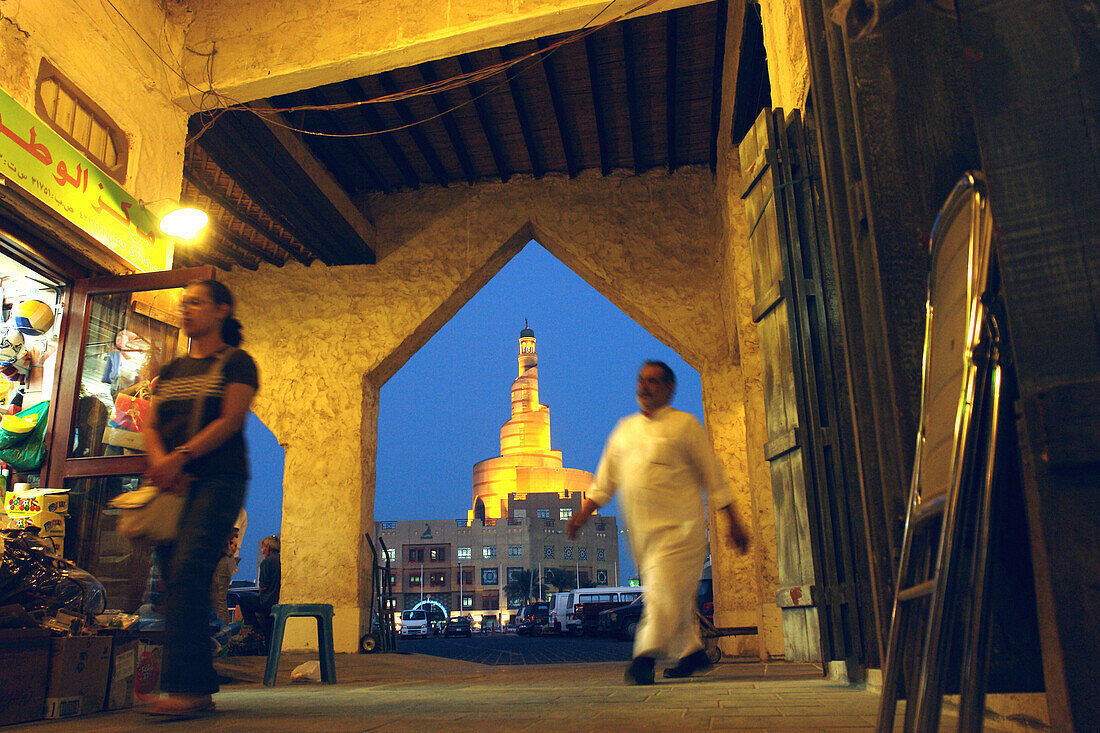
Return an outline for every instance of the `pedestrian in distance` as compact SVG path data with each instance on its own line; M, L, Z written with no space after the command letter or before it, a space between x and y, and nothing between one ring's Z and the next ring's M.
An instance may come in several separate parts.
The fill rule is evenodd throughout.
M695 597L707 550L706 523L702 494L727 517L727 538L742 555L748 550L749 539L735 511L732 492L700 422L693 416L669 406L677 384L673 370L661 361L646 361L638 373L636 395L641 411L620 420L609 437L590 488L579 512L567 520L566 535L573 540L592 514L618 493L629 533L631 547L646 592L641 620L634 639L633 659L626 672L627 684L653 684L655 663L660 657L679 660L663 673L666 678L687 677L710 666L695 617Z
M259 594L250 593L241 595L238 601L243 621L263 636L265 648L270 646L273 621L270 615L272 609L279 601L281 582L280 539L276 534L263 538L260 550L262 558L259 566L258 577Z
M156 547L156 560L164 577L166 638L160 682L165 695L148 701L147 713L186 718L214 710L212 694L218 691L208 627L211 611L211 587L216 565L222 556L243 503L249 471L243 427L259 382L254 360L237 346L242 342L241 325L233 315L234 299L226 286L211 279L188 284L180 301L183 331L190 339L188 353L162 367L154 392L152 416L144 431L149 466L145 476L153 484L186 497L174 543Z

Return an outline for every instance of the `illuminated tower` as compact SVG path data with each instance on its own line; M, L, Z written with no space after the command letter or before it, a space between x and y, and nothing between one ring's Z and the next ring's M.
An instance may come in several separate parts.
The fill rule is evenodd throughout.
M586 491L593 476L589 471L564 468L561 451L551 449L549 408L539 402L536 342L533 330L525 326L519 337L518 375L511 385L511 417L500 429L500 455L477 463L473 469L473 507L470 511L470 520L509 517L510 496L523 501L530 494L556 494L559 499L571 499L570 504L577 502L574 495Z

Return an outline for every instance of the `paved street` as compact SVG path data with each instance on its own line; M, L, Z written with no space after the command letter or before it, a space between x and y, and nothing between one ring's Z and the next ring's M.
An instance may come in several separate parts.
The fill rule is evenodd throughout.
M337 685L290 684L290 672L297 664L316 659L316 654L284 653L277 687L262 687L263 657L241 657L218 661L218 668L232 680L217 697L218 712L205 718L159 724L156 728L173 733L280 731L338 733L365 731L459 731L565 733L636 731L682 733L705 730L804 731L871 731L874 724L879 696L862 688L824 680L815 664L742 662L720 663L704 675L686 680L662 680L650 687L624 686L622 662L489 665L419 654L337 655ZM44 721L20 727L33 733L119 733L148 730L154 721L135 709L57 721ZM474 639L471 649L492 647L493 638ZM941 730L954 730L955 718L946 711ZM986 723L986 731L1022 730Z
M471 638L434 636L426 638L399 639L399 651L491 665L518 665L593 662L626 662L630 660L632 644L627 641L598 637L585 637L551 636L531 637L508 634L474 634Z

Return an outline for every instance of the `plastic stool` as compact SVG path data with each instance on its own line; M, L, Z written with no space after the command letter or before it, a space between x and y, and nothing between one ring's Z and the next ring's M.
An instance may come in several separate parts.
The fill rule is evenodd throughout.
M291 617L312 617L317 619L319 656L322 682L326 684L336 683L334 649L332 623L333 613L333 605L324 603L310 604L277 604L272 607L271 614L274 618L264 677L264 686L271 686L275 684L279 663L286 620Z

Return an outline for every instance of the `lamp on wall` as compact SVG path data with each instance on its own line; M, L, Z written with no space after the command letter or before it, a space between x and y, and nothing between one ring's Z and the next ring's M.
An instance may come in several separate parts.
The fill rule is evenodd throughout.
M157 225L163 234L185 240L190 240L197 236L209 223L209 216L205 211L191 206L185 206L170 197L150 202L141 201L140 204L156 214L161 214Z

